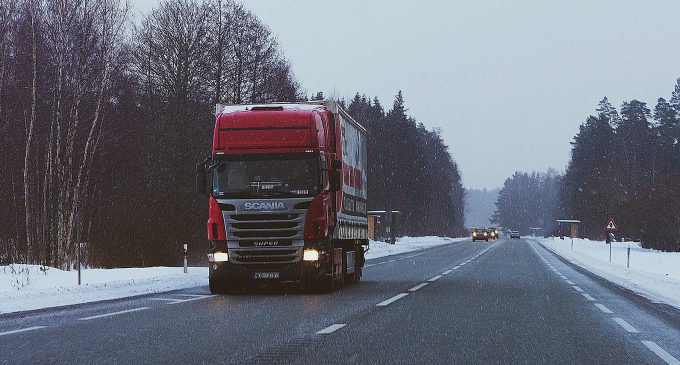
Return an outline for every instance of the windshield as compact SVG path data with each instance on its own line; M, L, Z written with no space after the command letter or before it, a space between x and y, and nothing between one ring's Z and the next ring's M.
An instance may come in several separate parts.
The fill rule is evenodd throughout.
M219 160L213 169L213 195L220 197L242 198L263 197L299 197L314 196L319 190L319 163L318 156L265 155L253 157L240 157Z

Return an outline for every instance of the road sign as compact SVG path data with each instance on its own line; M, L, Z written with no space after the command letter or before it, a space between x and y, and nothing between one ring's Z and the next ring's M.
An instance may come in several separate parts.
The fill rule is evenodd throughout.
M613 219L610 218L606 226L605 225L605 230L609 231L618 230L618 228Z

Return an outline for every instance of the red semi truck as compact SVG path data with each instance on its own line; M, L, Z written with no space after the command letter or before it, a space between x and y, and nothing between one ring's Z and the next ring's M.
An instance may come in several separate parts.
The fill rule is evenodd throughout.
M340 285L360 281L364 264L364 253L368 246L368 228L366 202L367 131L335 102L329 101L303 103L224 106L218 104L211 157L196 166L196 188L199 193L209 194L209 218L207 226L209 245L209 281L211 293L224 293L253 282L298 282L321 291L331 291Z

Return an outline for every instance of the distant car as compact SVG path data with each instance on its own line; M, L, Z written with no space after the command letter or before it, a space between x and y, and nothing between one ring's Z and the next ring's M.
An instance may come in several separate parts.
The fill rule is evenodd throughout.
M511 239L515 238L520 239L521 237L519 231L510 231L510 237Z
M498 239L500 235L500 230L497 228L489 228L490 236L492 239Z
M488 242L489 238L489 233L486 229L482 228L478 228L473 230L471 234L472 236L472 241L474 242L478 240L483 240Z

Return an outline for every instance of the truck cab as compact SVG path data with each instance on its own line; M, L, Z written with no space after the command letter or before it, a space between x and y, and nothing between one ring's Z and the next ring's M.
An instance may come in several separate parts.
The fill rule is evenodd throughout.
M209 247L209 279L211 292L221 293L240 288L249 283L299 282L307 286L329 291L342 284L360 281L366 248L368 244L365 202L365 130L332 101L316 103L247 105L218 107L211 156L197 166L197 191L209 194L209 217L207 228ZM348 132L349 125L356 133ZM354 147L352 151L342 151Z

